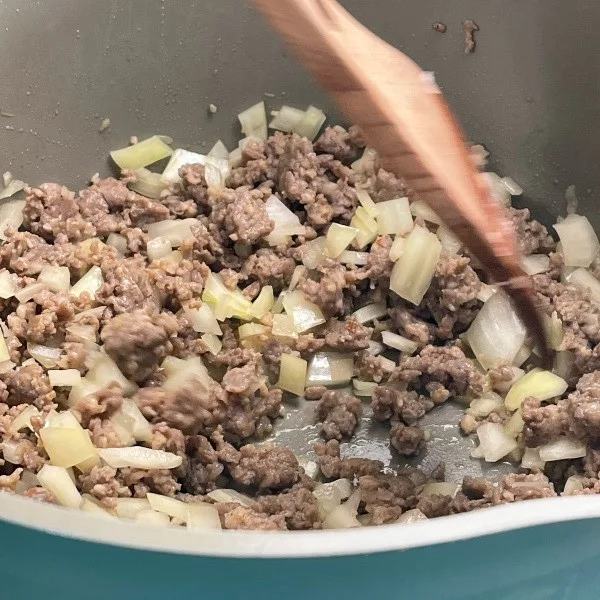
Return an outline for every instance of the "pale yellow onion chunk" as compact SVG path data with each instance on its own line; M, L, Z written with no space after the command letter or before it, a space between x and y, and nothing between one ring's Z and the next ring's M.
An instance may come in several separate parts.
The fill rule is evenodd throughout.
M280 388L296 395L301 396L304 394L307 370L307 361L299 357L294 356L290 354L282 354L279 379L276 385Z
M567 389L568 385L565 380L551 372L540 369L534 369L526 374L513 384L505 399L505 406L510 410L515 410L520 407L524 399L528 397L533 397L541 401L548 400L555 397L561 396Z

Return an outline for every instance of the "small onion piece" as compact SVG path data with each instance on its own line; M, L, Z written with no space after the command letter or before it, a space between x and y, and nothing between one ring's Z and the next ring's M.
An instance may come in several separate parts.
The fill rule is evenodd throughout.
M270 311L274 304L274 295L272 286L264 286L254 301L252 302L251 315L255 318L260 320Z
M166 256L171 253L173 249L171 243L169 239L165 237L156 237L156 238L149 240L147 244L147 251L148 257L151 261L160 259Z
M522 432L524 428L525 423L522 417L522 411L520 408L513 413L513 414L504 425L504 430L507 435L512 438L517 438Z
M215 356L221 351L223 345L221 339L214 334L206 333L201 336L202 341L206 344L209 351Z
M169 156L173 153L173 149L158 136L152 137L121 149L113 151L110 154L114 162L122 169L130 169L135 170L145 167Z
M358 200L361 205L365 210L371 218L376 218L379 214L378 210L378 206L372 199L366 190L360 189L356 189L356 195Z
M363 381L356 379L352 380L353 387L353 391L354 395L362 397L371 397L375 388L378 387L379 383L368 381Z
M180 168L187 165L197 164L204 165L206 161L206 156L204 155L192 152L182 149L176 149L173 153L170 160L161 176L162 181L167 184L174 183L178 183L182 181L179 172Z
M153 524L156 525L167 526L171 524L171 521L168 515L164 513L158 512L154 510L149 510L145 509L147 510L142 510L135 515L134 520L139 523Z
M539 455L541 460L548 462L580 458L586 456L587 452L586 444L582 441L563 436L549 443L539 447Z
M369 257L369 253L365 252L361 252L346 250L339 255L338 260L340 263L358 266L363 266L368 264Z
M2 203L0 206L0 240L6 240L6 231L9 229L18 229L24 222L23 211L26 203L25 200L16 200L12 199Z
M135 169L134 173L136 181L129 183L128 187L135 192L145 197L152 199L156 199L160 198L162 192L166 189L167 185L162 176L162 174L153 172L145 168Z
M365 247L376 239L378 231L378 224L377 222L366 209L361 206L357 208L353 217L350 223L350 226L359 230L359 232L355 239L356 244L360 250Z
M302 259L303 264L309 269L316 269L326 258L325 252L326 240L325 236L322 236L307 242L304 246L304 253Z
M325 323L325 318L320 308L314 303L307 300L301 291L293 291L285 294L282 301L284 309L288 315L292 316L296 330L300 333L307 331L321 324Z
M29 285L16 292L15 296L20 303L25 303L32 299L35 295L47 288L46 284L41 282L37 282Z
M11 180L4 189L0 190L0 200L2 200L11 197L17 193L25 189L26 185L25 182L18 180Z
M31 418L40 414L38 409L34 406L28 405L25 409L20 412L17 417L14 418L10 425L10 429L15 432L17 432L24 428L31 430L33 430L31 423Z
M213 157L206 157L205 164L205 179L208 187L219 189L223 189L225 186L225 182L231 170L228 159L225 159Z
M76 427L59 427L52 426L39 429L39 436L52 465L67 468L78 465L97 456L97 451L90 440L89 433L80 426Z
M362 525L357 518L357 511L346 503L344 503L332 509L325 519L322 525L324 529L346 529L350 528L361 527Z
M406 300L416 305L420 303L429 287L436 269L441 250L441 244L438 238L425 228L416 225L406 239L404 251L393 267L390 282L390 289Z
M530 448L526 447L521 461L521 467L527 469L538 469L543 470L545 466L545 462L540 457L539 448Z
M391 261L395 262L399 260L403 253L406 243L406 239L400 236L396 236L389 251L389 257Z
M316 137L326 120L326 115L319 109L311 105L306 111L302 119L297 123L293 129L293 131L302 137L305 137L312 142Z
M85 381L97 385L99 390L111 383L117 383L122 389L124 395L131 396L138 390L138 386L134 382L127 380L114 361L107 354L101 354L90 369L85 377Z
M0 272L0 298L7 299L15 296L16 291L15 278L16 277L7 270L3 268Z
M561 241L565 267L589 267L600 250L600 243L596 234L591 224L587 218L583 216L575 214L570 214L564 219L553 226Z
M329 228L326 237L326 244L325 246L327 254L330 258L338 258L357 236L360 231L356 228L343 225L336 223L332 223Z
M375 303L363 307L354 312L352 316L355 320L362 324L387 316L387 308L385 303Z
M238 336L240 340L263 335L268 335L272 329L264 325L257 323L245 323L238 328Z
M302 396L304 392L308 366L307 361L299 357L294 356L290 354L282 354L279 379L276 385L281 389L285 390L298 396Z
M503 364L510 364L523 344L526 336L526 329L517 315L509 298L503 292L498 292L485 302L466 334L466 338L477 359L484 369L489 369Z
M305 115L305 111L284 105L279 110L276 115L269 124L269 128L289 133L293 131L298 125Z
M229 157L229 164L231 169L237 168L241 166L243 161L242 149L238 147L231 151Z
M378 226L378 233L381 235L389 235L393 234L404 235L410 232L413 227L413 220L408 198L404 197L376 203L377 213L376 219Z
M129 467L143 469L172 469L181 465L182 461L182 457L169 452L138 446L122 448L106 448L98 449L101 458L110 466L114 468L118 468Z
M199 503L191 503L187 504L188 510L187 528L190 530L202 531L211 530L218 530L222 529L221 521L218 510L213 506L207 503Z
M123 399L121 409L122 413L129 418L132 426L131 428L131 432L135 440L139 442L151 442L153 437L153 430L151 425L143 415L137 405L133 400Z
M209 152L207 156L217 158L228 160L230 155L229 151L223 142L219 139L214 145Z
M276 246L281 244L283 238L293 235L302 235L307 230L300 222L299 217L294 213L278 198L272 194L265 202L265 209L270 220L274 223L275 227L271 233L265 239L271 245Z
M506 434L502 425L497 423L484 423L477 428L477 433L484 458L487 462L497 462L515 449L518 445L516 440Z
M501 181L511 195L512 196L521 196L524 191L522 187L510 177L502 177Z
M67 507L76 509L80 507L82 501L82 497L72 480L66 468L45 464L37 474L37 477L43 488L52 493L60 504Z
M146 495L152 509L156 511L178 519L186 523L188 519L188 505L182 501L172 498L154 493L148 492Z
M238 118L240 122L242 132L248 137L254 137L262 140L266 140L268 136L268 131L266 111L264 100L238 114Z
M584 488L585 477L581 475L572 475L566 480L562 494L563 496L570 495L583 490Z
M480 418L486 417L493 412L503 407L503 400L500 395L493 392L485 392L481 397L474 400L470 403L467 413Z
M103 284L104 282L102 272L99 266L92 266L86 274L73 285L69 291L70 295L77 297L86 292L88 293L91 299L95 299L96 293Z
M419 348L417 343L391 331L382 331L381 335L383 344L407 354L413 354Z
M442 246L442 250L450 254L456 254L459 252L463 245L459 238L447 227L443 224L438 227L436 234L440 241Z
M548 400L555 397L561 396L568 388L568 383L563 379L551 372L536 368L526 374L513 384L505 399L505 406L510 410L515 410L520 407L525 398L529 397L533 397L541 401Z
M52 387L71 387L81 382L81 373L76 369L66 369L64 370L49 370L48 373L49 380Z
M411 202L410 206L411 212L414 217L419 217L424 220L434 224L441 225L442 223L440 218L425 202L418 200Z
M34 344L28 342L27 349L30 355L39 363L44 367L48 369L56 366L61 357L62 353L60 348L46 346ZM2 361L2 356L0 356L0 362ZM0 352L0 355L4 354Z
M199 307L191 308L185 305L183 307L184 312L191 324L194 331L201 333L210 333L216 335L222 335L222 331L216 318L212 310L208 304L203 304Z
M456 483L448 482L434 482L423 485L422 495L425 496L438 495L445 496L449 496L454 498L460 489L460 485Z
M207 496L216 502L221 503L236 503L248 508L253 505L254 501L252 498L235 490L227 489L217 489L208 493Z
M493 198L503 206L510 206L511 200L511 195L502 179L497 173L491 172L485 172L480 174L481 178L486 181L490 189Z
M171 244L173 248L177 248L185 241L193 237L191 227L199 222L194 218L166 220L153 223L148 226L148 234L151 240L158 238L166 238Z
M116 498L115 512L119 518L130 519L134 519L142 511L151 510L150 503L147 498Z
M272 334L276 337L286 339L298 339L298 332L294 323L293 317L291 315L283 314L274 314L272 320Z
M334 352L319 352L314 354L310 361L308 368L306 386L336 386L348 384L352 379L354 359L352 355Z
M49 290L55 293L65 292L69 290L70 286L70 272L67 267L51 266L48 265L43 267L38 277L38 281L46 285Z
M529 275L534 275L544 273L550 270L550 260L548 256L544 254L531 254L533 255L524 256L522 260L522 265L525 272Z
M404 513L397 519L396 523L403 524L409 524L421 521L428 520L428 518L421 510L417 509L410 509Z
M597 304L600 304L600 281L584 268L576 268L567 278L568 282L583 291L589 293L592 301Z
M497 288L488 284L481 282L480 290L477 295L477 299L482 302L487 302L493 295L497 293Z
M319 507L319 512L322 518L325 518L335 507L340 505L342 501L350 497L352 493L352 482L348 479L343 478L331 482L317 485L312 493L316 497Z
M90 513L100 517L110 519L115 517L100 506L84 496L80 506L81 511Z

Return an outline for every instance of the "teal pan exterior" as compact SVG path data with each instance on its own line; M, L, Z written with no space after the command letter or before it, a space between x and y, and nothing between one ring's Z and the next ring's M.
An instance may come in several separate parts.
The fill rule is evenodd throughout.
M35 598L71 600L198 598L258 600L278 598L289 600L318 599L339 600L397 598L435 600L594 600L600 597L600 521L596 519L540 526L455 542L407 550L348 556L294 559L220 558L165 553L111 546L58 536L4 522L0 523L0 538L3 550L0 562L0 600L29 600Z

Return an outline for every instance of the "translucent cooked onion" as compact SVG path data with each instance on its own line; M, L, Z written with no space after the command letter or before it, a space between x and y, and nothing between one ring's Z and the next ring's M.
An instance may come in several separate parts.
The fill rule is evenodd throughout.
M358 527L362 526L357 517L357 511L346 503L338 506L332 509L323 522L323 529L345 529Z
M15 296L20 303L25 303L32 299L35 295L42 291L46 289L46 285L41 282L36 282L28 285L15 293Z
M505 399L505 406L510 410L515 410L520 407L525 398L532 397L542 401L561 396L567 390L568 385L565 380L551 372L536 368L526 374L513 384Z
M43 267L38 277L38 281L46 285L49 290L56 293L65 292L69 290L70 286L70 272L67 267L51 266L48 265Z
M309 106L301 120L297 123L293 129L293 131L302 137L305 137L312 142L317 136L326 120L326 115L319 109L311 105Z
M307 242L304 249L305 251L302 260L303 264L309 269L315 269L326 259L325 252L326 239L324 235L313 240Z
M567 278L568 282L581 290L590 294L591 300L597 304L600 304L600 281L584 268L576 268Z
M238 336L241 341L245 339L262 335L267 335L271 332L270 328L264 325L257 323L247 323L238 327Z
M522 412L520 408L515 411L511 417L504 425L504 430L507 435L512 438L517 438L522 432L524 428L524 422L522 416Z
M358 266L363 266L368 264L369 253L365 252L361 252L345 250L339 255L338 260L340 263Z
M51 368L56 366L61 357L62 353L61 349L57 348L34 344L28 342L27 348L30 355L45 368Z
M360 159L351 164L351 169L357 173L364 173L367 166L375 164L378 158L377 152L374 149L367 146L364 150L362 155Z
M325 244L327 255L331 258L338 258L357 236L360 231L356 228L350 227L336 223L332 223L329 228L326 237L326 246Z
M555 356L555 361L553 371L556 375L566 380L569 380L573 373L575 358L574 354L570 351L558 351Z
M243 161L242 150L238 147L231 151L229 158L229 164L232 169L237 168L241 166Z
M135 519L136 515L145 510L151 510L150 503L147 498L117 498L116 501L115 510L118 517L128 519Z
M206 279L202 296L202 300L209 305L218 321L223 321L227 318L235 317L250 321L253 317L252 312L252 304L242 293L238 288L232 290L226 287L218 275L211 272Z
M331 482L317 485L312 493L316 497L319 507L319 514L323 520L336 507L340 505L342 501L350 497L352 493L352 482L348 479L339 479Z
M309 387L321 385L326 386L335 386L348 384L352 379L354 359L352 355L334 352L318 352L311 358L308 369L306 385Z
M307 376L307 361L299 357L288 354L282 354L279 379L276 385L281 389L299 396L304 395L305 384Z
M268 136L268 132L266 110L264 101L261 101L238 114L238 118L240 122L242 132L248 137L254 137L262 140L266 140Z
M135 440L139 442L151 442L153 437L153 432L152 427L145 417L144 417L136 403L132 400L124 399L120 411L129 418L131 425L131 432Z
M480 444L480 448L483 454L484 458L487 462L497 462L515 449L518 445L516 440L506 434L502 425L497 423L484 423L477 428L477 434Z
M419 348L417 343L391 331L382 331L381 335L383 344L407 354L413 354Z
M110 466L114 468L118 468L129 467L143 469L172 469L181 465L182 461L182 457L169 452L138 446L123 448L106 448L98 449L101 458Z
M477 299L484 303L488 301L493 295L497 293L498 289L493 286L486 284L482 282L480 288L480 290L477 295Z
M207 156L217 158L228 160L230 154L227 148L223 142L219 139L214 145L209 152Z
M523 194L523 189L515 180L510 177L502 177L501 181L509 193L513 196L519 196Z
M463 245L459 238L455 236L449 228L442 224L438 228L436 234L440 240L443 250L447 253L452 254L456 254L459 252Z
M148 257L151 261L160 259L166 256L171 253L173 249L171 243L169 239L165 237L157 237L147 242L147 251Z
M548 256L544 254L531 254L533 255L523 256L522 263L523 268L528 275L534 275L547 272L550 268L550 260Z
M292 316L285 314L274 314L272 320L272 334L276 337L286 339L298 339L298 333Z
M0 298L7 299L15 296L16 290L15 279L13 275L6 269L2 269L0 272Z
M189 219L166 220L153 223L148 226L148 234L151 240L158 238L166 238L171 244L173 248L177 248L185 241L193 237L191 227L197 223L196 218L187 218Z
M54 495L59 504L71 508L77 509L81 504L82 498L71 478L66 468L45 464L37 474L37 477L42 487Z
M221 339L216 336L215 334L206 333L201 336L201 338L206 345L211 354L216 355L221 351L223 345Z
M182 181L179 175L179 171L183 166L197 164L205 165L206 160L206 156L204 155L192 152L182 149L176 149L173 153L170 160L161 176L162 181L167 184L174 183L178 183Z
M395 234L404 235L411 231L413 227L413 220L409 204L408 197L404 197L376 203L377 213L376 219L378 226L378 233L381 235L390 235Z
M530 357L532 353L531 347L530 349L525 343L519 350L516 355L512 362L513 366L519 367L525 363Z
M527 469L538 469L543 470L545 466L545 462L540 457L539 448L525 448L523 456L521 462L521 467Z
M168 515L164 513L158 512L154 510L142 510L135 515L134 520L139 523L144 523L156 525L167 526L171 525L171 521Z
M362 324L387 316L387 308L385 303L374 303L361 308L354 312L352 316L355 320Z
M300 333L305 332L319 325L325 323L325 318L320 308L314 303L307 300L301 291L293 291L285 294L282 301L286 313L292 317L296 330Z
M357 379L353 379L353 391L354 395L362 397L371 397L374 390L378 385L376 382L366 381L362 381Z
M208 187L219 189L223 189L225 186L225 182L231 170L228 159L225 159L207 156L205 162L205 179Z
M292 291L295 289L307 272L307 268L303 265L297 265L294 270L288 287L288 291Z
M6 231L9 229L18 229L23 223L23 210L25 206L25 200L16 200L12 199L2 203L0 206L0 240L6 240Z
M572 475L566 480L563 491L561 495L568 495L573 494L584 489L584 483L585 477L581 475Z
M412 215L417 218L417 217L434 224L441 225L442 223L440 218L425 202L418 200L411 202L410 207Z
M135 169L134 174L137 180L128 184L128 187L135 192L145 197L152 199L159 199L163 190L167 188L167 184L162 177L162 174L152 172L145 168Z
M223 503L236 503L246 507L251 507L254 503L254 499L235 490L227 489L217 489L208 493L207 496L216 502Z
M466 334L466 338L477 359L486 370L503 364L510 364L523 344L526 336L526 329L517 315L508 297L503 292L497 292L485 303L473 322Z
M554 227L560 239L565 266L570 267L588 267L593 261L600 250L600 243L596 234L591 224L587 218L583 216L575 214L570 214L560 222L555 224Z
M8 184L4 189L0 190L0 200L8 198L23 190L26 186L25 182L18 180L11 180Z
M504 206L509 206L511 202L511 195L505 184L503 182L502 178L497 174L493 172L485 172L480 175L488 184L493 197L499 203Z
M196 356L191 356L182 361L178 359L169 362L167 378L162 385L163 389L169 391L174 391L191 384L198 385L208 385L213 381L210 377L207 370L200 357ZM163 365L167 362L166 358Z
M98 454L90 439L88 432L79 426L78 428L72 427L56 427L52 426L40 429L38 434L47 453L53 465L66 468L72 467L92 458Z
M396 236L390 248L389 255L390 260L394 262L398 261L404 251L406 243L406 239L400 236Z
M358 200L362 207L363 207L370 217L375 218L379 215L378 206L373 200L366 190L360 189L356 189L356 195Z
M369 213L366 209L361 206L356 209L355 213L350 222L350 226L359 230L359 232L355 239L356 244L360 250L376 239L378 231L378 223Z
M503 407L503 400L500 395L493 392L485 392L482 397L474 400L469 404L468 414L481 418L486 417L493 412Z
M197 502L199 503L188 503L188 511L187 528L190 530L202 531L209 530L218 530L222 529L219 513L215 507L209 504Z
M201 305L203 306L191 308L188 306L184 305L183 308L185 314L191 323L193 330L199 333L210 333L216 335L222 335L222 331L216 318L212 310L208 304Z
M264 286L257 297L252 303L251 313L254 318L261 319L270 311L274 304L274 295L272 286Z
M406 239L403 253L393 267L390 282L390 289L406 300L416 305L420 304L433 278L441 250L441 244L438 238L425 228L416 225Z
M17 432L24 428L31 430L33 430L31 423L31 418L40 414L38 409L34 406L28 404L25 409L20 412L18 416L14 418L10 425L10 430Z
M582 441L562 436L556 440L547 444L538 447L540 459L546 462L552 462L554 461L581 458L585 456L587 452L586 444Z
M281 131L287 133L289 133L293 131L304 117L305 115L305 111L284 105L279 110L276 115L269 124L269 128Z
M152 137L121 149L113 151L110 154L114 162L122 169L128 169L135 170L145 167L169 156L173 153L173 149L158 136Z
M64 370L49 370L48 373L49 380L52 387L71 387L81 382L81 373L76 369L66 369Z
M446 482L433 482L424 485L421 495L427 496L434 495L449 496L454 498L460 489L460 485L456 483Z
M417 509L410 509L401 515L396 522L402 524L409 524L414 523L419 521L428 520L428 518L421 510Z
M96 293L103 284L104 282L102 272L99 266L92 266L86 274L69 289L69 294L75 297L81 296L84 292L88 293L91 299L95 299Z
M268 243L275 246L280 244L283 238L293 235L301 235L305 233L306 229L300 222L299 217L294 213L278 198L273 194L265 201L265 207L268 217L274 223L275 227L271 233L265 238Z
M186 523L188 519L188 504L176 499L149 492L146 495L152 509L156 511L178 519Z
M89 371L85 378L87 382L98 385L100 389L109 385L112 383L116 383L122 388L124 395L128 396L132 395L138 390L138 386L133 382L127 380L120 370L115 362L107 354L102 354L98 358L93 366Z

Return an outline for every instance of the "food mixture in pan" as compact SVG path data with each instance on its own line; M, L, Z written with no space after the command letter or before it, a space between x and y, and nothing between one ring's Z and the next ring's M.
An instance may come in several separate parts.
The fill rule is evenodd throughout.
M553 372L539 368L537 353L501 287L492 284L433 212L412 197L401 180L379 168L376 153L364 147L359 130L323 126L323 112L281 107L268 127L262 102L239 115L245 137L232 153L219 141L207 156L172 148L172 140L158 135L112 153L121 179L92 177L91 185L77 193L52 182L29 188L6 173L0 208L0 301L0 490L113 518L205 529L300 530L411 522L519 500L600 492L600 318L600 244L588 220L569 205L569 214L555 225L558 242L524 209L511 208L511 196L523 192L513 180L482 173L512 219L524 256L524 268L534 280L556 357ZM473 477L446 483L443 464L428 473L413 468L396 472L381 462L340 454L340 443L351 439L367 405L376 421L387 423L392 451L403 456L419 455L429 440L420 418L446 401L464 405L461 430L479 441L471 460L512 461L515 472L495 482ZM296 456L290 449L264 442L294 395L312 401L322 437L311 456ZM474 146L473 156L483 168L485 150Z

